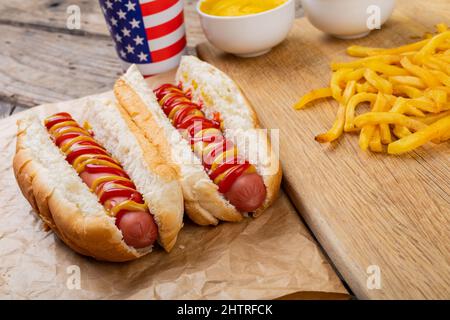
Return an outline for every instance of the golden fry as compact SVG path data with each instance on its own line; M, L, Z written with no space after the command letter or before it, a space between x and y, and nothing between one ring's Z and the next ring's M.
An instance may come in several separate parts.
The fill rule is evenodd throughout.
M429 32L425 32L423 36L424 39L430 39L434 36L433 33Z
M403 138L407 136L412 134L412 132L407 128L403 126L395 125L393 131L394 135L398 138Z
M362 128L360 134L359 141L359 145L362 150L367 150L374 134L375 132L376 126L372 125L367 125ZM375 102L373 105L372 111L376 112L381 111L384 109L387 102L382 93L378 92Z
M363 78L365 70L365 68L359 68L353 71L350 71L343 75L342 78L343 81L358 81Z
M382 62L387 64L391 64L400 62L401 58L401 56L397 55L379 55L381 56L369 57L365 58L354 61L349 62L335 63L331 63L331 67L333 71L344 68L350 68L354 69L364 67L364 63L366 63L372 61L377 61Z
M424 96L421 96L423 97L412 99L405 99L405 102L411 106L426 112L436 113L439 112L439 111L435 103L430 99Z
M395 86L395 84L411 86L420 89L424 89L426 88L426 84L420 78L413 76L393 76L388 78L390 82L394 83Z
M388 124L380 124L380 130L381 142L384 144L388 144L392 142L392 136L390 130L390 128Z
M426 69L425 69L413 64L407 57L403 57L401 61L400 62L403 67L412 74L418 77L429 87L435 87L440 85L440 83L431 72Z
M303 108L309 103L315 100L323 98L331 97L332 93L330 88L323 88L319 89L313 90L312 91L304 95L294 106L295 109L298 110Z
M422 96L423 96L423 92L420 90L414 87L406 85L394 85L394 90L393 90L395 95L405 95L409 97L410 98L418 98Z
M362 150L367 150L372 139L373 135L375 131L376 126L372 125L369 125L365 126L361 129L359 139L359 145Z
M351 56L358 57L363 57L379 55L397 55L403 53L414 51L417 51L426 45L431 39L425 39L425 40L395 48L388 49L378 48L373 48L358 46L351 46L347 49L347 53Z
M346 86L346 87L342 96L343 103L340 102L335 121L332 127L327 133L321 134L315 137L315 140L321 143L329 142L333 141L337 139L342 135L344 127L345 119L345 112L346 108L345 106L351 98L355 93L356 81L349 81Z
M450 87L450 76L446 74L443 72L436 70L430 70L431 73L443 84L448 87Z
M442 86L440 86L435 89L437 89L445 91L450 98L450 87Z
M414 57L414 61L417 63L423 63L424 60L426 56L429 56L435 53L436 49L442 44L449 39L450 39L450 31L446 31L442 33L441 33L430 39L429 40L418 52Z
M388 147L388 154L399 154L407 152L412 150L434 139L439 139L446 136L450 131L450 115L414 133L392 143Z
M396 65L391 65L381 62L374 60L376 61L370 61L363 63L364 66L376 72L381 73L386 76L407 76L411 74L406 70L400 67L394 66Z
M356 83L356 89L357 93L376 93L379 91L368 82L363 82L365 83Z
M391 83L387 80L378 75L377 74L376 72L370 69L366 69L364 76L367 81L379 91L383 93L390 94L394 93L393 92L393 87Z
M346 85L346 87L342 96L343 104L346 105L348 105L347 104L353 95L355 95L356 87L356 81L349 81Z
M388 124L380 124L380 130L381 142L384 144L388 144L393 141L392 140L391 134L390 132L390 128ZM382 97L380 103L380 108L379 106L380 111L389 111L390 107L389 99L385 96L387 95L382 95Z
M435 55L435 57L447 63L450 63L450 49L446 50L443 54L439 54Z
M351 69L345 68L341 69L340 69L333 73L330 83L331 93L332 91L332 97L339 102L341 102L342 96L342 90L341 86L342 78L346 74L351 71Z
M321 143L324 143L333 141L337 139L342 135L344 127L345 119L345 106L341 104L340 103L337 114L336 119L332 127L327 133L321 134L315 137L315 140Z
M390 111L390 112L394 112L404 114L409 114L418 117L423 117L426 115L414 105L414 103L419 104L421 104L416 101L422 101L419 99L405 99L401 97L396 100L396 101Z
M408 104L407 105L407 100L401 97L397 98L395 102L390 111L394 113L403 114L409 111L409 109L414 108L416 107L414 107ZM410 134L411 134L411 131L407 128L403 126L396 124L394 127L393 132L396 137L401 138ZM423 114L419 115L422 116Z
M372 111L378 112L387 111L388 107L388 101L383 93L378 93L377 98L374 104L373 110Z
M443 134L440 138L440 142L444 142L450 140L450 129L448 132Z
M378 127L376 127L372 138L369 144L370 150L373 152L383 152L383 149L380 136L380 128Z
M442 106L441 111L442 112L450 110L450 103L446 103L446 104Z
M450 110L444 112L442 112L438 114L434 114L428 115L424 117L416 117L412 119L414 119L422 122L425 124L429 125L439 120L448 116L450 116Z
M418 131L426 127L426 125L419 121L398 113L386 112L369 112L359 116L354 119L354 125L360 129L366 125L389 124L393 124L397 125L404 126L414 131Z
M435 102L437 110L440 111L447 102L447 92L443 90L435 88L433 88L425 91L425 95L428 99L429 98Z
M450 74L450 63L446 62L441 59L431 56L425 59L424 65L429 68L440 71L447 73L445 74Z
M345 121L344 130L346 132L350 132L355 131L355 126L354 122L355 114L355 110L357 105L363 102L367 102L374 103L377 97L377 95L376 94L368 93L359 93L355 95L349 100L349 101L346 107Z
M436 25L436 29L438 33L442 33L448 30L448 26L444 23L440 23Z

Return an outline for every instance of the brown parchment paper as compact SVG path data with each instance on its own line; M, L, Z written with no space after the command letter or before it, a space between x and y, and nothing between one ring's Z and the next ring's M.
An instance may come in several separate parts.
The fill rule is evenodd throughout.
M238 224L224 223L217 227L198 227L186 220L174 250L168 254L158 247L150 254L136 261L121 264L100 262L78 255L71 250L51 232L46 232L42 224L20 192L12 172L12 160L15 150L16 121L27 112L37 112L42 117L61 111L69 111L76 118L82 115L87 97L77 100L40 106L0 121L0 298L7 299L249 299L272 299L284 296L301 297L300 293L316 292L346 294L346 290L299 218L297 213L282 191L277 201L267 212L257 219L249 218ZM111 92L94 97L112 96ZM79 290L76 281L79 273Z

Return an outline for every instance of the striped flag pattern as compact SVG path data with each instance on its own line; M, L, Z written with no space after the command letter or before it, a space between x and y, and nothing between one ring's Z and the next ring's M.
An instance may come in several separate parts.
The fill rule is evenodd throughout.
M182 0L99 0L102 9L111 35L116 45L116 50L125 68L133 63L137 64L141 72L145 75L151 75L167 71L178 66L181 56L185 53L186 41Z

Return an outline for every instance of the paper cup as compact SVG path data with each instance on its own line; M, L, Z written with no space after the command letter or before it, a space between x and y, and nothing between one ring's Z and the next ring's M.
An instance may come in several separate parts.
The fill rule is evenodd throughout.
M183 11L183 0L99 0L109 30L115 44L116 50L124 69L135 63L144 76L149 76L165 72L177 67L180 62L181 56L186 52L186 40Z

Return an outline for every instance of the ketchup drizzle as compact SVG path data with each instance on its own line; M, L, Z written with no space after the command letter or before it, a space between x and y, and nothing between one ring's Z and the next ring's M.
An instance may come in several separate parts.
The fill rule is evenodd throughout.
M239 161L236 149L232 142L224 137L221 131L220 115L216 113L213 119L208 119L202 110L202 104L197 104L192 101L192 91L183 92L181 84L177 86L169 84L165 84L154 90L154 91L163 111L169 118L175 128L186 132L190 143L195 153L201 158L203 165L208 172L210 177L219 187L219 192L226 193L240 176L247 172L256 172L255 167L247 162ZM221 163L216 163L218 159L223 153L234 149L234 157L225 157ZM214 129L212 134L207 133L207 129ZM171 112L177 107L176 112Z

